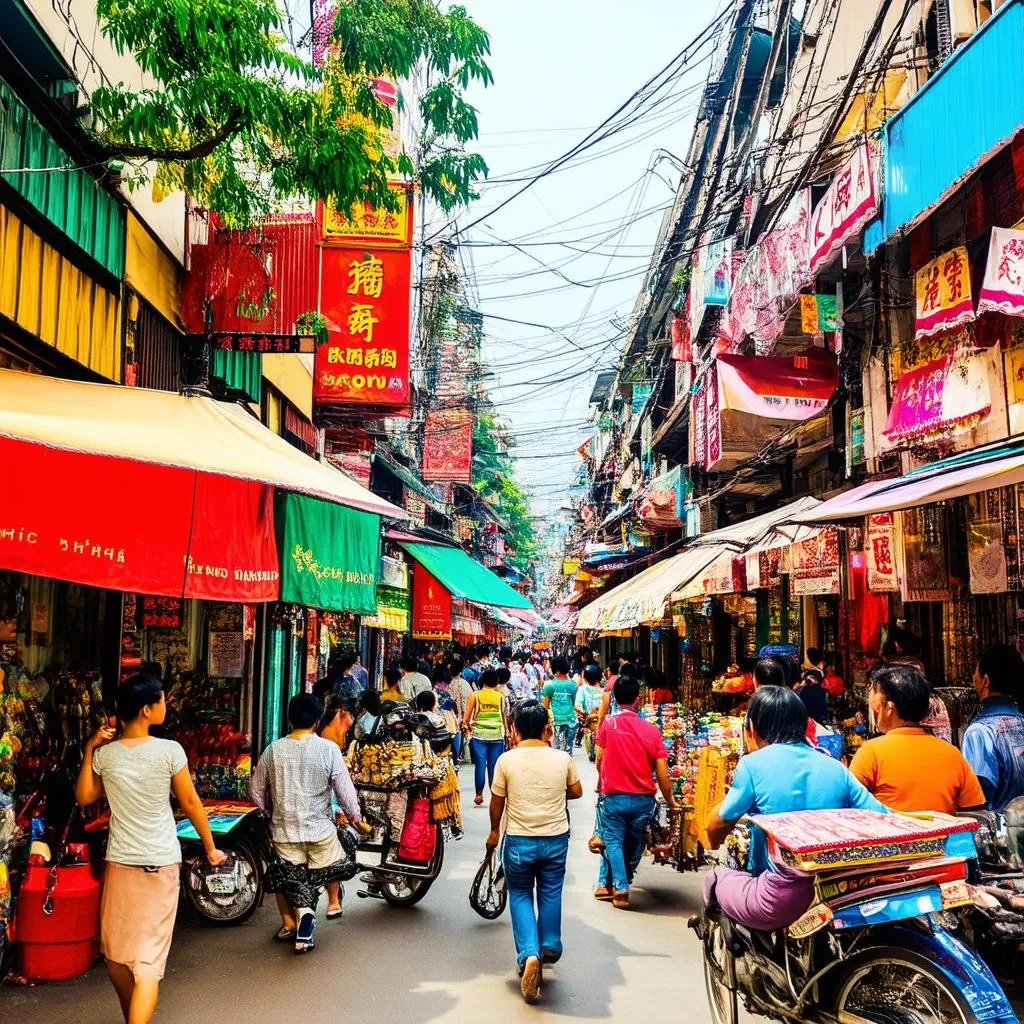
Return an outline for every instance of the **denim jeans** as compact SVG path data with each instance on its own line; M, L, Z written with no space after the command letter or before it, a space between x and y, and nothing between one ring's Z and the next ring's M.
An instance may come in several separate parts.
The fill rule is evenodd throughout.
M554 745L556 749L572 753L576 730L576 723L566 723L562 724L556 724L554 728Z
M601 805L600 834L605 844L605 852L599 873L599 885L610 885L614 892L627 892L634 874L644 852L646 831L655 810L655 797L650 795L630 794L612 794L604 797Z
M457 731L452 737L451 752L454 765L458 768L462 762L462 753L464 742L464 737L461 731Z
M482 795L486 778L488 784L493 785L495 766L500 755L504 752L505 746L504 740L483 740L473 737L470 741L474 771L475 790L478 795Z
M565 879L569 836L569 832L549 837L507 835L504 840L503 863L518 964L521 968L528 957L541 955L544 950L560 955L562 951L561 928L562 892Z

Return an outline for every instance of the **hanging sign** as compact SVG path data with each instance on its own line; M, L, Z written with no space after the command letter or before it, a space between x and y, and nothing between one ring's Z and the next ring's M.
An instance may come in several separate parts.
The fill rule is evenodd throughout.
M281 600L323 610L373 614L377 607L376 592L380 560L380 520L379 516L298 494L283 492L276 496L276 514L281 560Z
M825 194L814 209L810 224L810 269L812 274L836 254L843 245L860 232L867 223L878 214L878 204L871 163L869 144L865 142L857 148L836 175Z
M383 208L376 208L367 203L354 204L347 216L337 210L333 200L318 204L322 228L324 244L352 247L365 244L379 248L409 248L412 243L412 218L409 200L409 186L404 183L392 182L389 187L397 202L397 210L389 211Z
M215 332L207 336L197 336L204 341L208 337L214 350L268 354L311 354L315 352L316 340L315 335L259 333ZM187 340L197 337L191 334Z
M992 227L984 279L979 296L978 314L991 311L1000 312L1013 317L1024 317L1024 231L1006 228Z
M899 580L896 563L896 550L894 517L891 512L868 516L866 536L867 585L869 591L876 593L890 593L899 591Z
M474 418L470 409L464 407L429 409L425 415L422 467L422 480L433 482L457 482L470 483L472 479L472 455Z
M915 336L917 340L954 329L975 319L972 297L969 262L966 247L958 246L928 263L917 271L915 277L916 307L916 325Z
M316 346L313 395L317 407L378 407L388 409L406 409L410 400L409 373L409 345L411 278L411 255L409 250L324 248L322 254L321 311L328 321L328 340Z
M834 595L840 592L840 579L839 536L837 527L829 527L821 530L813 536L790 546L791 569L790 574L790 593L796 595Z
M412 605L412 629L414 639L442 640L451 638L452 622L452 595L438 580L421 565L417 565L413 572Z
M706 459L705 464L708 469L715 467L722 458L722 431L721 412L722 406L720 388L719 365L717 360L712 363L707 376L706 410Z
M703 291L703 301L705 305L724 306L728 302L732 281L733 251L733 240L731 237L710 243L701 252Z

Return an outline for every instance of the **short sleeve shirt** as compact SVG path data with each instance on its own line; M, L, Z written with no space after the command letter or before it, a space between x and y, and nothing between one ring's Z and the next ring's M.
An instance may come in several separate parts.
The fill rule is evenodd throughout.
M792 811L855 808L886 812L886 808L839 762L803 743L795 744L772 744L741 757L731 786L719 808L719 815L726 821L735 821L747 814L770 814ZM756 827L752 828L748 868L756 875L771 867L767 854L764 834Z
M984 788L991 808L1001 812L1013 798L1024 795L1024 717L1012 699L996 697L985 700L981 710L965 731L962 745L964 755Z
M531 836L556 836L564 834L569 828L566 804L566 789L580 780L570 754L550 747L519 746L502 754L498 759L491 789L493 794L506 800L506 831L508 835Z
M654 725L641 719L635 712L624 710L614 717L606 718L598 732L596 744L602 751L600 774L600 787L603 794L653 795L656 791L654 776L656 761L668 758L661 732Z
M576 720L575 709L575 702L577 691L577 685L570 679L556 679L545 684L542 690L542 695L544 699L550 700L550 706L555 725L574 724Z
M117 740L97 749L93 755L93 770L101 777L111 812L109 841L106 856L107 861L133 866L160 867L181 862L181 852L170 802L171 780L188 762L180 743L162 738L150 738L133 746Z
M962 754L950 744L919 727L896 728L862 745L857 752L850 766L851 772L874 796L891 809L904 812L929 811L952 814L963 808L984 806L985 798L977 778Z

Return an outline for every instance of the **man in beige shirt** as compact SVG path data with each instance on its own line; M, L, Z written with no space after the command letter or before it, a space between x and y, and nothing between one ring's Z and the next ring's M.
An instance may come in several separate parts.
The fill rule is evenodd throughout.
M555 964L562 956L561 909L569 836L567 800L581 798L582 786L570 754L551 748L548 711L534 700L518 705L513 717L513 737L517 744L498 758L491 789L489 851L497 847L503 815L506 823L502 858L505 875L522 993L528 1004L539 999L543 963Z

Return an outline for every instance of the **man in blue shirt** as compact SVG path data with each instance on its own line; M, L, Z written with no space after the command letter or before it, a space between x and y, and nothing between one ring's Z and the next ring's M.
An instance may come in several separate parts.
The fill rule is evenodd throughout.
M999 643L983 654L975 670L973 679L974 687L981 700L981 709L966 730L962 742L963 754L980 782L990 808L1001 812L1015 797L1024 796L1024 716L1019 709L1017 698L1024 687L1024 660L1014 646Z

